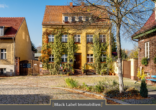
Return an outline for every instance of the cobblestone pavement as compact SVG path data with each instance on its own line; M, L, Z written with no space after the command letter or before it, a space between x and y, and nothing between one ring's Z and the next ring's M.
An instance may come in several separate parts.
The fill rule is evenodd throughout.
M25 86L9 85L0 85L0 104L50 104L50 99L94 99L96 98L92 98L85 96L84 95L70 92L59 89L55 89L39 87L31 87Z

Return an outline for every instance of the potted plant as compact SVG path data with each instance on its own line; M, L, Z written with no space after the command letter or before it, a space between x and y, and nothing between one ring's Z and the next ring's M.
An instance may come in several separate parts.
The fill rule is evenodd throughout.
M70 72L67 72L67 76L71 75L70 74Z
M147 66L148 64L148 58L142 58L141 62L143 66L144 65Z

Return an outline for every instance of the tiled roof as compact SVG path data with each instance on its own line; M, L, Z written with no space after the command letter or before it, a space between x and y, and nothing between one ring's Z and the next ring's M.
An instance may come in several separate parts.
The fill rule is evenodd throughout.
M72 9L69 4L69 6L48 6L50 5L46 6L46 7L43 19L42 25L50 25L48 24L53 25L63 25L64 23L62 23L62 14L71 14L71 13L73 14L74 12L78 12L81 6L72 6ZM71 25L73 24L74 26L74 23L67 23L67 24L65 23L65 25ZM87 6L83 8L84 9L88 8L87 7ZM87 12L85 12L86 15L86 13L90 14ZM101 24L100 21L98 24ZM97 23L96 22L95 26L97 24ZM94 26L94 23L92 23L93 24ZM90 13L92 13L91 11ZM108 24L110 24L109 22ZM81 11L80 12L81 14ZM95 15L95 12L94 13ZM97 12L96 13L97 15Z
M156 27L155 13L155 11L154 11L147 21L141 29L135 33L132 37L134 37L149 30L154 28L155 27Z
M0 26L2 26L6 27L6 29L4 35L5 36L0 36L1 37L15 37L16 34L22 23L25 18L23 17L0 17Z

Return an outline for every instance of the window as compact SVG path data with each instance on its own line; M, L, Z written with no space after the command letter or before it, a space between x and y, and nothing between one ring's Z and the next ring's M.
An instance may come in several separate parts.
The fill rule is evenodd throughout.
M93 42L93 35L87 35L87 43Z
M74 42L79 42L80 44L80 35L75 35L74 38Z
M67 62L67 55L65 54L61 57L62 61L63 62Z
M48 38L49 43L50 42L54 42L54 35L49 35Z
M145 57L150 58L150 47L149 42L146 42L145 45Z
M55 56L51 55L49 57L49 62L54 62L54 57Z
M6 68L0 68L0 74L2 74L6 73Z
M67 42L67 35L62 35L62 42Z
M104 42L102 43L106 42L106 36L104 35L100 35L100 42Z
M82 22L82 16L79 16L79 21Z
M0 56L1 55L0 59L1 58L2 59L6 59L6 49L1 49L0 53L1 52Z
M89 21L89 17L86 17L86 21Z
M75 16L72 17L72 22L75 22Z
M3 36L4 34L4 27L0 27L0 36Z
M102 54L101 57L101 62L106 62L106 55Z
M93 62L93 54L87 54L87 62Z
M64 22L68 22L68 16L65 16L64 18Z

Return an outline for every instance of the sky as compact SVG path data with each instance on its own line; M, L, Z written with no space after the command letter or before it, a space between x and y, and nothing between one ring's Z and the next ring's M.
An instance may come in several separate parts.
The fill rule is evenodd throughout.
M0 17L25 17L27 24L29 32L30 37L32 42L33 42L36 47L41 46L42 42L42 22L45 10L46 5L69 5L69 3L73 0L0 0ZM121 39L121 45L122 49L127 49L129 50L133 49L134 42L129 40L123 39Z

